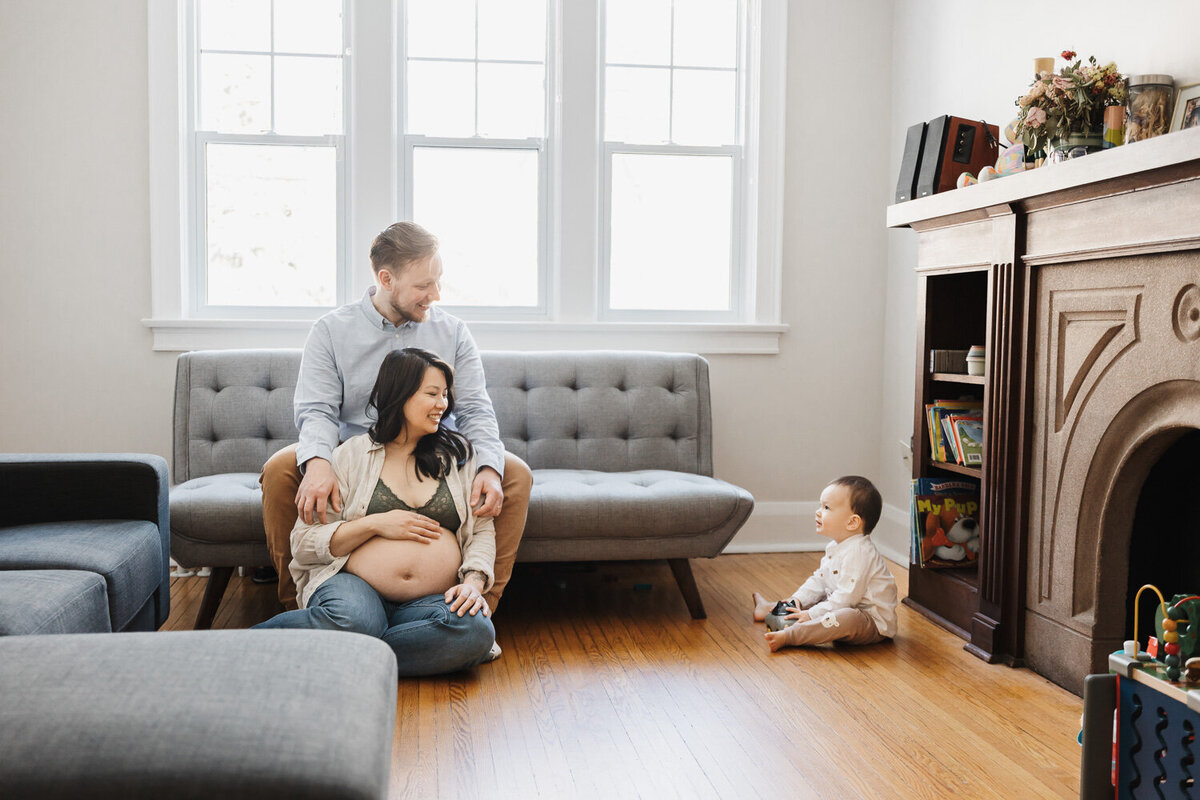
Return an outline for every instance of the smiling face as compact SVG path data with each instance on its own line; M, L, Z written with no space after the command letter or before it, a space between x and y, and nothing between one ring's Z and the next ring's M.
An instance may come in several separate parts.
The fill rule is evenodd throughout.
M431 366L426 369L420 386L405 404L403 409L406 431L414 440L436 432L448 405L448 391L446 378L441 369Z
M851 493L848 487L838 484L831 484L823 490L815 517L817 533L839 542L862 532L862 520L853 510L850 503Z
M433 303L440 300L440 283L442 275L442 262L439 254L435 253L425 258L411 262L399 268L384 267L377 274L379 286L375 299L376 306L380 313L397 326L406 322L424 322Z

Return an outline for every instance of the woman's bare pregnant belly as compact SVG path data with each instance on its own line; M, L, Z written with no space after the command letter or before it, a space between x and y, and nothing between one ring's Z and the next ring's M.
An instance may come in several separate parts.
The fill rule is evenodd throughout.
M458 583L457 576L462 560L458 542L454 534L444 527L439 538L428 544L410 540L399 541L375 537L362 544L350 554L344 569L366 581L384 598L394 602L404 602L435 593L441 593Z

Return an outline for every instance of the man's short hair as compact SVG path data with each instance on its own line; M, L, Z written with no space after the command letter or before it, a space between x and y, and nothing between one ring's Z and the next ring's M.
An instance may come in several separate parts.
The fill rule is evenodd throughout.
M439 245L438 238L416 223L405 221L392 224L375 238L370 249L370 258L373 270L377 274L381 269L389 268L393 273L397 273L410 263L424 259L437 252Z
M829 484L847 488L850 495L850 505L852 512L862 519L864 526L864 533L869 535L876 525L881 515L882 509L882 499L879 492L869 479L859 476L844 476L836 479Z

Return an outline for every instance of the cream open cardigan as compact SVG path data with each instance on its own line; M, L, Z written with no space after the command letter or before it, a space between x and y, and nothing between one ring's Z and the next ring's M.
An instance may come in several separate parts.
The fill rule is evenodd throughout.
M298 518L289 538L293 556L289 569L297 587L299 606L305 608L315 589L342 569L349 556L333 556L330 552L330 541L335 531L344 522L364 517L384 462L384 446L371 441L366 433L348 439L332 453L332 466L342 500L342 511L338 513L329 508L326 515L327 523L307 524ZM461 523L456 533L462 555L462 563L458 575L460 581L467 570L478 570L486 575L485 592L494 583L495 536L492 518L475 518L469 506L471 486L476 470L474 456L461 469L448 471L446 478Z

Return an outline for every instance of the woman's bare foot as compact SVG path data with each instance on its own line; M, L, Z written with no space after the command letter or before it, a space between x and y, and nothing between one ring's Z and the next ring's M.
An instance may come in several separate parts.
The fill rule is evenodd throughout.
M752 596L754 603L754 610L753 617L756 622L762 622L775 606L775 603L770 602L757 592L753 592Z

